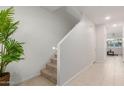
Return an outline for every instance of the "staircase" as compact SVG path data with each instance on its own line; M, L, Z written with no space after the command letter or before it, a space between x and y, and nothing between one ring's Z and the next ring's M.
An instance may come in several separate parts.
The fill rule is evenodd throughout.
M42 70L41 71L41 75L49 80L55 84L57 84L57 54L55 53L51 58L49 63L47 63L45 68Z

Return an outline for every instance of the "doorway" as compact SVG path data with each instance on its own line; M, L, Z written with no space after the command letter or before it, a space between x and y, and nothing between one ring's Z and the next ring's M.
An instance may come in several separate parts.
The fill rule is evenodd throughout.
M110 24L108 28L107 26L107 33L106 46L107 44L106 51L107 57L111 57L118 56L122 57L123 51L122 50L123 46L122 45L122 39L123 41L122 37L123 39L122 33L123 35L123 30L121 25L118 26L114 24L115 25L110 26Z

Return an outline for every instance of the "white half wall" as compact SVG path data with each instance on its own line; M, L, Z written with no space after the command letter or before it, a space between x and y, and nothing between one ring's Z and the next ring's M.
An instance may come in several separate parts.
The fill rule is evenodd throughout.
M106 46L107 48L106 43L106 27L103 25L97 25L96 28L96 62L104 62L106 58Z
M72 31L67 34L64 38L58 45L58 65L59 63L58 68L58 85L62 85L70 79L77 73L90 64L95 61L95 57L96 53L95 52L95 48L96 44L95 39L96 35L95 37L94 23L93 25L86 17L82 17L84 18L72 29Z
M69 32L75 24L72 20L67 19L66 16L63 16L58 13L48 11L40 7L35 7L31 6L33 7L15 7L15 18L20 21L19 27L17 31L13 36L16 40L18 40L22 42L25 42L24 47L25 54L24 58L26 59L20 61L19 63L14 62L8 65L10 66L7 67L7 71L11 72L11 85L15 85L21 83L21 82L31 78L40 74L40 70L44 68L45 65L48 61L53 52L52 47L57 45L57 44L65 35L65 34ZM8 7L0 7L0 9L4 9ZM64 10L63 13L64 15Z

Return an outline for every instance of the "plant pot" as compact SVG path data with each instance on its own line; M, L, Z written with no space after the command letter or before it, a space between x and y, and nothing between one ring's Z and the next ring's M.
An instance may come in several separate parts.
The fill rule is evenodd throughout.
M0 86L9 86L10 77L10 73L8 72L7 72L3 73L3 74L0 78Z

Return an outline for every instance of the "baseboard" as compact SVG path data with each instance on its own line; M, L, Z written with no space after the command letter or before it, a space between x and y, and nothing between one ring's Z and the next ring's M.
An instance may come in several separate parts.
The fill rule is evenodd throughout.
M40 75L42 74L38 73L36 74L24 79L24 80L17 82L14 84L11 85L13 86L18 86L22 84L24 82L31 79Z
M77 73L73 76L71 76L73 77L68 80L63 84L61 85L64 86L65 86L71 81L75 78L79 76L78 75L86 70L91 66L93 65L94 61L92 62L84 68Z

